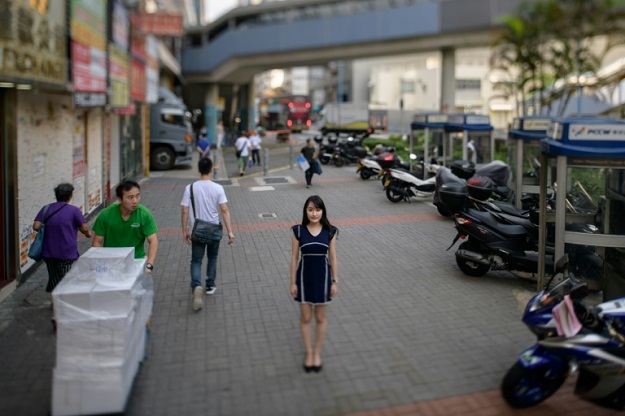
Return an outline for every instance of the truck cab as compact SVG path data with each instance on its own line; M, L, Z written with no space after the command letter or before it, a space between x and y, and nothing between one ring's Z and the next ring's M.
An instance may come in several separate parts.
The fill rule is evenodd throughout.
M184 103L170 91L160 88L159 93L159 102L150 105L150 170L168 170L179 165L191 164L192 160L193 148L191 114Z

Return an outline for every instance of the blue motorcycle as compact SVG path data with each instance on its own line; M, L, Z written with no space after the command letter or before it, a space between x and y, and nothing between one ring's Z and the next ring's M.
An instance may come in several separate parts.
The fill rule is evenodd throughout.
M542 291L533 297L526 306L522 320L538 338L536 344L523 352L516 363L509 369L502 382L501 389L505 401L514 408L524 408L536 405L550 397L562 386L569 374L579 372L574 393L581 398L611 409L625 410L625 298L604 302L595 307L589 307L581 301L588 293L587 284L576 281L574 277L569 275L553 288L549 288L556 275L565 271L568 263L568 254L556 263L553 276ZM579 325L575 329L576 334L559 335L559 330L554 315L554 308L564 301L568 303L570 313Z

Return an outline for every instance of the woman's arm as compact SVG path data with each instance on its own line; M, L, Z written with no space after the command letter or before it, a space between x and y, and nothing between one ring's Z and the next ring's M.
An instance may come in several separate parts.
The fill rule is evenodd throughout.
M293 233L291 236L292 244L292 253L290 267L290 292L293 297L297 297L296 275L297 265L299 258L299 242Z
M331 269L332 275L332 283L331 287L330 296L333 297L336 295L338 288L338 280L339 282L338 273L338 268L336 252L336 235L330 240L329 247L329 261Z

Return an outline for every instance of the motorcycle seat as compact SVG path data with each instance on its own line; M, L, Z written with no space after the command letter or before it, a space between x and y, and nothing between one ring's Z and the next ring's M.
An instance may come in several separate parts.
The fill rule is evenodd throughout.
M489 212L483 212L472 209L469 209L470 215L474 217L484 224L488 226L494 230L502 234L511 238L517 238L527 236L527 231L523 226L519 225L504 224L500 222Z

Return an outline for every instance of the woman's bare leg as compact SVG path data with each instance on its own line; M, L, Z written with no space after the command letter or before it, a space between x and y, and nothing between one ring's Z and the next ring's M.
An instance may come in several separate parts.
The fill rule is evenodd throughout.
M318 367L322 365L321 352L325 337L327 325L326 316L326 305L315 305L315 316L316 326L315 341L313 355L313 365Z
M313 306L310 304L301 303L300 306L300 326L302 337L306 351L306 357L304 365L308 367L313 366L313 351L311 324L313 311Z

